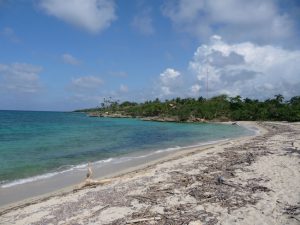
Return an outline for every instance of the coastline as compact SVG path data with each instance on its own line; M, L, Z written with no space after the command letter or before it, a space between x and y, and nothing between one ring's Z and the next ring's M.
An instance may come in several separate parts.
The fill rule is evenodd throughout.
M6 208L19 203L31 201L33 199L37 199L40 197L47 197L54 194L71 190L85 179L87 165L83 164L66 170L66 171L44 174L11 182L6 184L2 184L0 188L0 212L2 207ZM252 122L241 122L241 126L256 134L251 134L228 139L223 139L205 142L201 142L195 145L185 146L159 150L142 152L129 154L123 157L111 158L94 162L93 165L93 178L98 179L105 179L125 174L132 171L139 170L158 163L170 160L174 157L182 156L196 150L198 151L202 151L213 146L236 140L247 138L257 134L252 125L251 127ZM231 124L231 122L216 122L214 123L227 124Z
M99 224L107 224L103 219L111 222L123 219L128 220L132 219L130 215L136 210L142 210L143 205L152 204L147 201L148 190L152 184L161 182L160 186L163 188L168 176L164 177L170 169L175 166L179 174L185 171L176 165L189 165L197 159L201 159L223 153L225 148L237 148L242 145L244 151L244 146L249 146L245 149L249 149L253 143L262 140L267 140L272 133L280 137L281 135L272 130L272 126L277 127L276 123L270 123L271 125L264 123L262 127L253 122L240 122L241 125L245 125L259 127L260 133L254 136L242 137L232 140L206 146L193 148L172 154L164 158L139 167L131 168L110 176L111 182L108 184L91 188L83 188L74 193L72 187L60 191L24 201L18 203L0 208L0 222L11 221L17 224L22 224L22 222L42 221L43 217L50 211L42 212L33 218L31 218L25 216L34 213L36 209L42 205L49 208L53 203L62 207L69 202L80 198L80 196L85 198L92 194L94 195L103 191L113 188L117 196L119 188L124 184L126 188L130 186L130 182L137 183L133 192L137 195L144 196L144 201L141 197L130 203L134 206L128 206L121 203L119 208L104 205L105 201L99 202L100 208L97 215L93 215L100 221ZM192 197L182 196L178 191L171 189L169 198L179 195L184 199L186 204L195 204L199 207L204 205L193 201L197 200L197 196ZM27 220L14 220L16 213L23 213ZM74 215L63 215L62 221L74 220ZM103 216L102 212L108 215L112 210L117 211L119 215L110 215L110 219ZM82 224L88 224L92 222L83 215L77 220L88 222ZM94 211L94 206L86 206L82 209ZM156 208L156 214L162 215L161 209ZM240 171L240 175L245 176L248 171ZM170 202L175 206L179 201L178 199ZM279 126L291 126L293 125L279 123ZM193 171L200 168L194 168L187 174L193 174ZM221 214L222 221L229 218L222 218L226 213ZM210 213L214 214L215 209L210 209ZM267 154L261 157L269 157ZM299 185L293 188L299 189ZM128 195L129 189L124 195ZM60 198L64 198L64 201L60 201ZM59 224L56 220L53 224ZM231 224L239 224L231 221ZM260 157L260 155L255 155L255 157ZM106 206L105 210L101 208ZM172 174L176 178L177 175ZM209 205L205 209L209 209ZM268 127L268 132L265 128ZM131 197L134 194L130 193ZM187 179L184 175L183 178ZM142 186L140 182L144 184Z
M32 177L17 180L6 183L0 185L0 207L4 207L8 205L28 199L35 198L39 196L46 196L50 193L60 192L60 190L71 190L73 186L77 185L83 181L86 175L87 168L87 164L80 164L66 169L66 170L50 172ZM203 142L193 143L192 145L184 146L177 146L163 149L148 151L148 150L131 153L124 156L116 157L97 161L92 163L93 173L93 178L98 179L102 178L103 179L123 173L125 171L129 171L155 163L169 158L169 156L173 156L177 153L181 154L195 149L202 148L235 139L254 135L255 131L248 126L244 126L245 130L249 130L249 134L233 138L220 139ZM227 122L219 124L232 124Z

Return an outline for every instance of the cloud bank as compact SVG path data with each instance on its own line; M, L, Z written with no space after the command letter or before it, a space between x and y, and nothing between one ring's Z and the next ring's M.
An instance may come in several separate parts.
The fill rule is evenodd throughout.
M189 69L196 77L201 89L205 89L206 75L208 70L209 91L212 95L219 94L238 95L259 98L267 98L280 93L287 97L300 95L300 78L299 74L300 68L300 51L291 51L281 48L268 45L260 46L250 42L244 42L237 44L229 44L223 41L220 36L213 36L209 45L202 45L195 51L193 59L189 63Z
M284 11L278 6L277 1L269 0L253 0L249 1L239 0L180 0L178 1L166 1L162 9L163 15L170 19L175 27L181 31L187 32L196 36L201 40L206 41L212 34L218 34L226 39L234 42L238 41L249 41L261 44L270 43L282 43L291 40L295 41L295 23L291 15Z
M282 94L287 98L294 96L300 95L300 51L294 51L268 45L258 45L251 42L243 42L236 44L230 44L222 40L220 36L215 35L210 38L209 44L199 45L188 65L187 71L183 74L171 68L166 69L158 78L159 82L160 91L158 95L164 98L175 97L179 96L184 97L190 96L192 97L207 96L207 83L208 85L208 97L211 97L222 94L226 94L230 96L240 95L243 97L248 97L262 99L270 98L277 94Z

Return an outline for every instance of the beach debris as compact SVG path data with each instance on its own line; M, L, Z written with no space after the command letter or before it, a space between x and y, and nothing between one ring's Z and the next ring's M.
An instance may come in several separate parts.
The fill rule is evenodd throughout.
M107 205L93 212L92 215L94 215L98 214L106 209L110 207L110 205Z
M253 164L251 163L255 161L254 159L254 155L251 151L250 153L247 153L246 159L249 165Z
M130 224L131 224L143 222L147 222L152 221L161 220L161 217L152 217L150 218L145 218L130 220L125 223Z
M269 192L272 190L264 186L256 185L251 188L253 192L261 191L264 192Z
M300 150L299 150L296 148L292 148L289 147L284 149L286 152L285 156L286 155L291 154L298 154L299 158L300 156Z
M224 152L210 155L204 159L200 159L192 164L185 165L179 170L164 171L169 175L167 179L162 182L155 182L148 186L142 194L135 195L131 194L123 197L130 203L137 200L139 204L145 205L145 209L134 213L125 220L119 220L112 224L188 224L194 221L198 221L206 224L213 225L219 223L214 215L207 211L203 210L197 210L197 206L204 204L218 204L229 212L249 204L255 204L259 201L259 197L253 194L257 192L267 192L271 190L259 183L267 181L262 178L249 179L247 185L234 182L228 179L235 177L235 170L248 171L247 167L255 161L256 157L269 154L266 150L265 146L258 137L256 141L255 137L250 144L246 143L240 146L234 146L226 148ZM187 202L182 202L175 205L166 203L167 199L175 199L180 202L180 199L190 199L194 199L197 203ZM155 206L159 206L163 207L163 212L156 212L148 209ZM200 168L204 168L199 170L199 173L188 173L188 171L197 170Z
M286 214L290 216L290 218L297 219L295 220L300 221L300 202L299 202L295 205L286 205L288 206L284 208L284 214Z
M106 179L98 180L90 179L86 179L85 181L74 188L73 191L74 192L81 190L88 187L96 187L98 185L103 185L107 183L109 183L113 180L111 179Z

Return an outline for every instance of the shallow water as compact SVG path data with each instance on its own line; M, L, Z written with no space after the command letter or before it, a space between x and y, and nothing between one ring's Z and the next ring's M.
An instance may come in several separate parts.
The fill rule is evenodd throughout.
M140 157L159 152L166 151L177 150L185 146L198 145L202 143L215 140L231 138L250 134L250 131L238 126L218 124L203 124L171 123L151 122L134 119L124 119L88 117L84 114L78 113L48 112L8 111L0 111L0 181L3 187L8 187L12 184L18 184L21 179L24 182L32 180L30 178L35 177L43 179L64 171L83 168L88 161L102 163L116 163L136 157Z

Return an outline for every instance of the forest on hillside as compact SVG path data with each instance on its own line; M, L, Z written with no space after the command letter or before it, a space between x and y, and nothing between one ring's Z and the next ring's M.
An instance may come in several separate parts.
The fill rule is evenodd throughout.
M296 96L286 101L283 96L279 94L272 98L262 101L255 99L245 98L241 98L241 96L229 97L226 95L221 95L206 99L202 97L197 98L176 98L162 101L157 99L140 103L126 101L121 103L117 100L112 100L112 98L104 99L100 106L91 109L77 110L77 112L86 112L93 116L110 116L119 117L117 116L147 118L151 117L160 118L170 118L174 121L200 121L215 120L219 121L240 120L256 121L260 120L281 121L288 121L292 122L296 121L300 121L300 96Z

